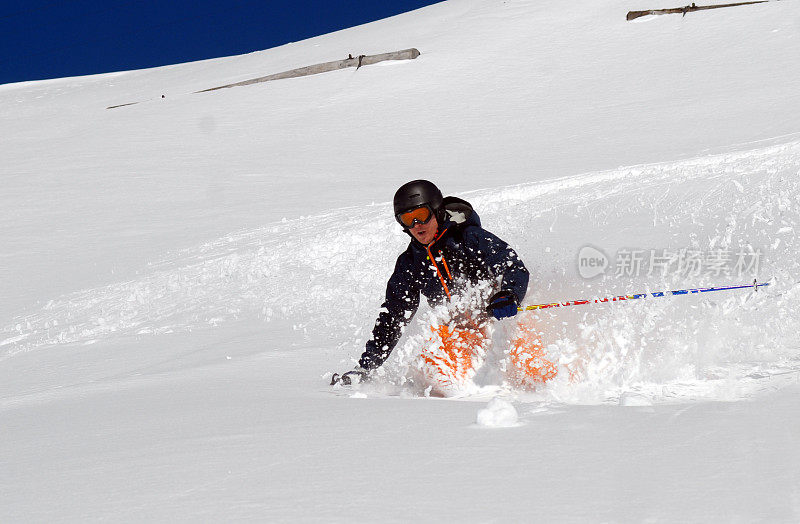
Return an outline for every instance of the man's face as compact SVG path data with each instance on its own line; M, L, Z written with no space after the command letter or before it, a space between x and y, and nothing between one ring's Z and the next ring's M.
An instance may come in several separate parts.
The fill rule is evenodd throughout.
M419 242L424 245L431 243L435 237L438 229L438 223L436 218L434 215L429 222L425 224L417 223L409 230L413 237Z

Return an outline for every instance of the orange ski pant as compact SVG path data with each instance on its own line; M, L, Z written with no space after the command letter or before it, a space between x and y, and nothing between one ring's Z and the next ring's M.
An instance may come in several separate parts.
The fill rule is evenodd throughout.
M472 379L481 365L490 342L486 328L473 327L465 328L443 325L431 327L432 335L420 356L420 368L427 379L432 383L448 389L462 386ZM514 337L510 342L506 363L507 377L510 384L516 387L531 388L544 383L557 375L557 366L547 358L538 334L531 323L527 321L520 321Z

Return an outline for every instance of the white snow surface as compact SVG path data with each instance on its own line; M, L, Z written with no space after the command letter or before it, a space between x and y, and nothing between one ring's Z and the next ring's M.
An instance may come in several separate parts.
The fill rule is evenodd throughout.
M292 521L793 522L800 520L800 308L800 59L800 7L791 1L625 21L627 10L673 7L636 1L543 2L451 0L392 18L248 55L150 69L0 86L0 261L0 521ZM407 381L409 364L424 341L430 309L423 307L376 381L351 388L329 387L330 373L349 370L364 348L396 257L408 241L391 216L390 198L399 184L420 176L473 203L485 227L513 245L532 273L526 305L661 290L769 281L764 288L541 310L534 315L549 355L566 371L535 392L510 389L493 370L478 373L475 390L457 399L430 398ZM580 278L576 256L587 245L613 256L625 250L760 253L760 265L739 275L608 271L593 279ZM420 49L420 58L206 93L198 90L347 56L410 48ZM496 364L514 320L498 323L487 368Z

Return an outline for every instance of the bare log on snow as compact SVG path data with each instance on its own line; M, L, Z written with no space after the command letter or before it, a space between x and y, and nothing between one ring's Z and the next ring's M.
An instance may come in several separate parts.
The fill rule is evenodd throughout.
M419 57L420 53L415 47L404 50L374 55L361 55L354 57L350 55L346 59L303 67L270 75L202 90L195 93L207 92L232 87L249 85L268 81L306 76L352 67L357 68L389 60L410 60ZM139 102L132 102L107 107L106 110L138 104Z
M300 77L327 72L352 67L360 68L359 67L373 64L389 60L408 60L417 58L421 53L415 48L375 55L361 55L354 57L351 55L346 59L307 66L257 78L198 91L198 93L233 87L248 85L275 80Z
M697 6L694 2L690 5L680 8L676 8L641 11L631 11L627 13L626 19L629 21L641 17L651 15L676 14L684 14L691 12L714 9L738 6L765 3L770 0L754 0L756 1L751 1L735 3L704 6Z

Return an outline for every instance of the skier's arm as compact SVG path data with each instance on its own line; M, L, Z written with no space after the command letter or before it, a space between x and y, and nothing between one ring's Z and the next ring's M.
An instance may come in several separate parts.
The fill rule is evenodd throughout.
M517 254L507 243L491 233L479 227L470 227L465 230L464 237L464 246L480 259L484 261L493 275L501 277L500 290L513 293L517 303L521 303L526 293L529 280L529 272Z
M403 328L409 323L416 312L420 301L418 286L410 268L410 264L405 260L404 255L399 256L394 272L387 283L386 297L374 326L371 339L366 342L366 347L359 361L361 368L368 370L374 369L383 364L401 337Z

